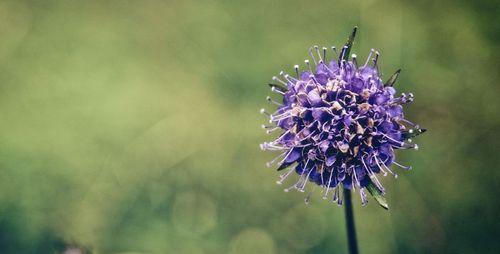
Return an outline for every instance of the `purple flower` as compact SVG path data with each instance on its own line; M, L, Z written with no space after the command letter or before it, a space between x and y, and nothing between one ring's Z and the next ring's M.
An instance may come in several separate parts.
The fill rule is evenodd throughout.
M396 172L389 167L394 165L405 170L412 168L395 162L395 149L418 149L417 145L412 143L411 138L426 131L403 117L403 105L413 101L413 93L397 95L393 86L401 70L396 71L384 84L377 66L379 53L372 50L364 63L358 63L356 55L349 56L356 32L356 27L345 45L339 52L332 46L333 58L328 60L327 55L328 48L310 47L309 52L312 62L305 60L307 70L300 72L299 65L295 65L295 76L280 72L280 77L272 77L276 84L270 84L271 90L283 98L279 100L267 98L270 103L277 106L277 110L271 114L262 109L261 113L268 115L271 126L262 125L270 133L281 132L274 141L261 143L262 150L280 151L280 155L266 165L271 166L276 163L278 170L289 169L279 177L278 184L282 184L294 171L299 175L298 181L284 191L295 189L304 192L308 182L312 182L322 187L322 193L324 200L331 196L332 201L342 205L341 188L358 189L363 206L367 203L366 190L387 210L388 206L384 198L385 191L377 176L390 174L397 178ZM306 204L309 200L310 193L306 198Z

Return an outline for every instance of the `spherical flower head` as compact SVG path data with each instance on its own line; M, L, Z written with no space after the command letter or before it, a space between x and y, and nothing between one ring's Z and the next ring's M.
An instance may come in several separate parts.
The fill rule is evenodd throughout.
M366 189L386 210L388 206L384 198L385 191L377 176L390 174L397 178L396 171L391 169L392 164L407 171L412 168L395 162L395 149L418 149L417 145L412 143L411 138L425 131L405 118L403 112L403 105L413 101L413 94L407 93L397 94L393 86L399 76L400 70L396 71L387 81L383 82L377 66L379 53L372 50L364 63L358 63L356 55L349 56L356 32L356 27L345 45L337 52L335 47L328 48L315 46L309 49L311 60L305 60L306 70L301 72L295 64L295 76L280 72L280 77L273 77L274 84L270 84L272 91L283 98L278 100L268 97L268 101L278 108L272 115L262 108L261 113L268 115L270 126L262 125L268 134L282 131L275 140L261 144L261 149L281 152L279 156L266 165L271 166L277 163L278 171L291 168L281 175L278 184L282 184L294 171L299 175L298 181L284 191L296 189L304 193L308 181L321 186L323 198L328 199L331 195L331 200L341 205L342 201L340 188L359 189L362 205L367 204ZM330 49L335 56L328 61L327 54ZM309 202L310 193L304 201Z

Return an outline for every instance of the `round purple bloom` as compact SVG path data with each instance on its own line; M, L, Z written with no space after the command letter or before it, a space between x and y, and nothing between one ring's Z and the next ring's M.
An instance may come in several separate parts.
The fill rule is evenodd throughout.
M334 203L342 204L340 188L359 189L363 206L367 202L365 189L384 207L389 208L383 197L385 190L376 176L391 174L397 177L396 173L390 168L393 164L405 170L412 168L395 162L395 149L418 149L417 145L412 143L411 138L425 131L404 118L402 105L413 101L413 93L397 95L393 86L400 72L396 71L386 82L382 81L377 65L379 53L372 50L365 63L358 63L355 54L349 57L356 31L356 27L349 39L338 53L334 47L331 48L335 57L327 61L327 48L311 47L309 51L312 63L305 59L307 70L300 72L299 65L295 65L295 76L281 72L279 77L272 77L276 84L270 84L272 91L282 96L282 100L275 100L270 97L266 99L277 107L277 111L271 114L262 109L261 113L268 115L271 126L262 125L269 133L283 131L275 140L261 144L262 150L281 151L280 155L267 165L278 164L278 171L291 167L279 178L278 185L294 172L300 176L298 181L284 191L295 189L304 192L307 183L312 182L322 187L323 198L327 199L330 194Z

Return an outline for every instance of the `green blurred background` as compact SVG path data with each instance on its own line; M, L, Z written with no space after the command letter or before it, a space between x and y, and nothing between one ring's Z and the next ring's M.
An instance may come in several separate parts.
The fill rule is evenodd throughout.
M397 88L402 92L413 92L417 100L405 110L407 115L430 131L416 139L421 150L398 152L399 162L413 165L414 171L400 173L399 179L383 178L391 211L382 210L373 200L362 208L356 195L355 212L361 253L499 253L499 212L499 81L500 5L495 1L296 1L18 1L0 1L0 253L61 253L70 246L86 249L88 253L270 253L346 253L346 245L343 209L323 201L317 192L309 205L304 205L302 192L284 193L275 183L279 173L264 166L274 155L259 150L258 144L268 139L259 126L267 120L257 112L266 105L265 96L270 93L266 83L282 69L289 71L306 57L310 45L342 45L354 25L360 26L354 52L364 59L371 47L381 51L381 69L386 78L397 68L403 69Z

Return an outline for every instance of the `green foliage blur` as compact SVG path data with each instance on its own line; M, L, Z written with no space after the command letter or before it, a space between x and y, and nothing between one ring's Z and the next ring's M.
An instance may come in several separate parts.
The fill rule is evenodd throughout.
M285 186L277 186L278 172L264 166L275 155L260 151L258 144L270 139L259 126L267 120L258 113L261 107L270 107L264 99L270 92L266 83L282 69L291 72L293 65L303 63L310 45L342 45L354 25L360 26L353 51L363 60L372 47L381 53L380 68L385 78L401 67L403 72L396 86L399 92L414 92L416 101L407 107L405 114L430 131L415 139L421 150L398 152L398 162L414 166L412 171L400 172L397 179L387 176L381 180L388 191L389 211L382 210L372 198L364 208L355 194L355 215L361 253L498 253L499 218L500 206L498 201L500 130L499 80L500 8L497 1L399 1L395 0L343 1L158 1L154 0L76 1L2 1L0 5L0 253L69 253L68 248L85 249L87 253L180 253L199 254L222 253L347 253L343 208L322 200L318 190L313 196L310 205L304 205L304 193L282 191Z

